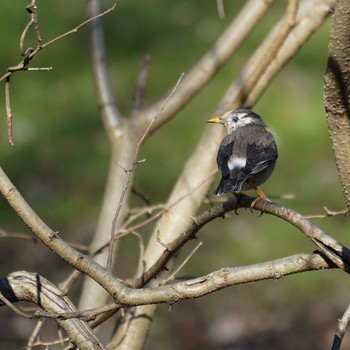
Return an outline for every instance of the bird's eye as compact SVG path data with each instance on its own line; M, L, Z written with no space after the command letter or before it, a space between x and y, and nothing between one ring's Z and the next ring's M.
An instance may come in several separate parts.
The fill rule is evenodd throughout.
M238 117L234 117L233 120L235 122L237 122L239 118Z

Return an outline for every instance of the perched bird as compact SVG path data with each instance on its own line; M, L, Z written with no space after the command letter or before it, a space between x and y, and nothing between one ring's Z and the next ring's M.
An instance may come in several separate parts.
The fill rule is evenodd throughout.
M258 187L266 181L271 175L274 169L278 155L277 146L273 135L267 130L267 126L259 115L247 109L237 109L226 113L219 117L215 117L207 121L210 123L218 123L222 124L226 127L228 134L222 141L217 154L217 162L218 168L222 175L220 182L217 188L214 192L214 196L219 196L225 193L231 192L235 194L245 190L254 189L258 196L253 202L251 206L252 208L259 199L269 199Z

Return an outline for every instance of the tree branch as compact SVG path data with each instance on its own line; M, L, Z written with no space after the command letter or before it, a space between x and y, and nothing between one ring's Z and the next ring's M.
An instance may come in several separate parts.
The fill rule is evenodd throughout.
M224 217L226 213L241 208L249 208L254 198L242 195L238 203L235 197L223 203L219 204L203 213L192 218L192 223L173 241L167 244L163 252L155 263L139 277L128 283L134 287L139 288L148 283L158 273L165 269L166 265L176 252L190 240L194 239L202 227L217 218ZM322 252L331 261L338 267L344 270L348 270L348 265L350 265L350 250L338 242L332 237L328 235L315 225L313 224L300 214L289 208L267 201L258 201L255 206L257 210L273 215L282 219L293 225L308 237Z
M150 65L151 59L149 55L145 56L141 64L141 65L134 92L133 97L133 111L136 111L141 109L142 104L145 91L146 87L147 79Z
M67 298L62 299L61 293L57 288L41 277L36 274L23 271L15 272L0 280L0 289L3 295L12 302L23 301L30 301L40 305L47 302L52 312L41 314L39 311L38 315L59 320L68 320L72 318L87 318L112 309L119 305L123 307L139 305L147 305L157 303L164 303L173 304L180 300L197 298L231 286L269 279L275 280L296 273L334 268L334 265L319 254L307 254L303 253L271 261L244 266L222 268L207 275L184 281L150 288L137 289L126 287L127 292L122 295L117 289L113 294L116 298L114 303L105 306L104 310L99 308L95 311L91 310L75 312ZM50 297L46 302L44 298L48 296ZM52 299L54 294L56 299Z
M115 99L109 72L108 71L104 36L102 22L102 18L96 18L101 11L101 0L89 0L87 7L88 16L96 19L89 24L89 37L90 57L92 69L94 86L100 113L106 133L111 143L115 142L115 138L119 138L122 132L120 129L123 124Z
M301 2L295 18L292 11L289 15L288 10L284 18L277 24L255 52L242 70L240 74L227 91L221 102L219 109L220 112L236 108L242 105L253 107L260 97L277 74L282 68L295 54L302 46L321 25L327 17L336 0L311 0ZM259 67L261 62L268 62L268 64L262 72ZM279 43L279 47L274 46L277 41ZM271 47L274 48L273 52L269 51ZM251 87L250 92L246 87ZM289 29L288 35L285 29ZM289 23L293 20L294 24Z
M342 341L346 331L346 329L350 319L350 304L345 311L341 319L338 320L338 324L334 338L331 350L339 350L341 346Z
M118 279L108 270L99 265L92 259L78 252L72 248L66 243L41 220L29 206L1 169L0 167L0 191L12 207L23 221L42 242L58 256L72 266L95 280L121 305L135 305L174 301L167 299L171 294L168 290L166 294L168 297L164 299L163 289L154 288L136 289L130 287ZM349 261L348 248L342 246L332 238L306 220L302 219L301 215L289 209L267 201L259 201L256 205L256 209L279 216L294 225L310 237L315 241L319 241L339 254L339 258ZM218 205L195 219L188 229L187 237L182 244L192 237L206 223L218 217L222 217L227 211L232 210L236 208L236 203L234 199L225 203ZM247 196L243 196L239 203L243 207L250 207L252 199ZM258 281L260 279L259 275L255 275ZM230 282L226 287L233 284ZM245 268L249 270L250 266ZM256 271L260 271L259 267ZM196 296L191 294L192 297Z
M268 9L273 0L267 0L263 1L257 0L250 0L247 3L225 31L215 42L213 46L186 75L182 82L181 87L177 90L169 104L167 110L158 120L152 131L157 129L171 118L189 102L215 75L218 71L229 59L239 47L251 31L252 31L256 24ZM167 92L161 99L148 108L136 115L140 122L140 127L144 129L148 124L158 110L169 93Z
M29 273L21 271L10 274L7 278L0 279L0 290L3 297L7 299L6 303L10 302L25 301L34 303L43 309L55 315L61 313L76 311L74 306L66 296L63 296L60 290L44 278L34 273ZM82 349L105 349L104 347L94 335L87 323L78 319L57 319L57 323L65 330L70 340L77 346ZM35 313L32 318L36 318ZM24 316L22 312L21 316Z
M164 246L159 243L157 237L161 236L161 241L167 244L175 240L186 228L191 220L191 216L195 215L207 192L210 184L206 183L198 189L198 184L202 182L203 178L214 171L217 148L223 136L223 130L207 127L197 145L188 159L168 200L168 205L176 202L178 197L191 192L191 196L177 205L163 215L153 233L145 252L145 268L146 272L161 257L164 251ZM268 85L281 69L324 20L327 15L331 5L336 0L330 1L326 0L322 1L314 0L303 3L298 12L295 25L290 28L290 34L284 37L283 48L263 73L255 67L260 66L260 61L273 45L284 22L280 22L261 45L253 59L248 62L242 73L229 88L220 103L216 113L240 107L241 99L241 90L250 77L248 72L259 72L260 76L255 80L256 84L252 86L253 91L245 91L245 102L253 106L265 90ZM123 341L123 345L140 349L139 345L144 343L144 340L130 338L124 334L125 330L119 329L119 339ZM148 317L143 318L144 327L149 327L154 309L147 308L146 313L150 313ZM218 45L225 42L225 35L232 29L231 37L235 38L236 28L230 26L219 40ZM127 334L131 335L137 332L148 333L139 329L141 322L138 322L134 329L131 323ZM208 61L212 63L212 59L205 57ZM250 16L252 9L245 15ZM181 87L186 87L185 80ZM240 18L243 22L248 19ZM154 284L159 283L160 277ZM187 77L191 76L191 70ZM187 94L185 89L183 96ZM140 271L140 277L144 271ZM142 309L137 312L142 313ZM260 56L258 61L258 52Z

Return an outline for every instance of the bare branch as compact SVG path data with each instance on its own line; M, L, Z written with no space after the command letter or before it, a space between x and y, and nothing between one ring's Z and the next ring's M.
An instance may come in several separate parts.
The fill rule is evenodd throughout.
M35 55L43 49L69 35L75 33L84 26L92 21L113 11L117 4L115 4L107 10L85 21L73 29L51 40L46 43L42 44L42 39L39 31L35 0L33 0L26 8L31 15L31 19L25 28L20 39L20 52L22 56L27 56L22 61L15 66L8 67L7 72L0 78L0 82L5 80L5 100L7 121L8 139L10 145L14 145L12 133L12 116L10 96L10 78L12 74L18 71L29 70L51 70L51 67L43 68L27 68L27 67ZM33 25L37 36L37 41L36 48L24 48L24 42L29 30Z
M272 3L272 0L259 1L261 0L250 0L247 3L225 31L216 41L214 45L198 62L187 74L181 85L181 88L177 90L169 104L167 109L158 120L154 126L153 131L172 117L190 101L215 75L218 71L228 60L232 56L255 26L258 21L264 14ZM168 94L168 92L162 99L158 101L138 115L143 129L149 124L149 122L157 112Z
M293 25L289 25L289 17L293 18L293 12L287 13L286 18L279 22L252 56L240 74L228 90L221 102L219 110L224 111L236 108L242 104L252 107L263 93L276 75L282 68L294 55L303 44L308 40L318 27L322 24L329 14L331 7L335 4L335 0L312 0L305 2L301 2ZM269 56L270 48L274 46L275 41L279 41L279 49L274 56L270 56L271 60L263 72L259 71L260 62ZM246 89L246 91L243 97L241 90L246 84L252 88L251 92ZM282 32L288 28L290 29L287 36ZM245 82L254 80L256 84L249 84ZM254 76L260 75L258 79ZM282 43L280 39L284 39Z
M94 21L106 15L107 15L113 11L117 5L117 3L114 3L114 5L106 10L102 12L92 16L71 30L70 30L63 34L58 36L42 45L42 49L66 37L70 35L78 32L81 28Z
M10 96L10 77L9 75L6 79L5 84L5 100L6 110L7 122L8 140L9 144L13 146L14 145L13 141L12 130L12 114Z
M297 228L302 232L315 244L316 244L323 254L339 268L349 272L350 260L350 250L338 242L332 237L328 235L315 225L302 216L302 215L291 209L268 201L258 201L255 206L255 209L274 215L288 222ZM246 207L250 206L250 201L249 200L243 205ZM246 202L247 197L243 195L242 201Z
M280 70L302 45L321 24L329 13L330 1L313 0L304 2L298 11L296 23L291 29L283 44L284 50L280 50L276 58L266 69L246 97L246 103L253 106L265 90L268 85ZM145 270L151 269L164 252L164 247L158 243L157 238L161 233L161 241L166 244L175 240L185 230L189 223L190 217L195 215L209 188L209 183L194 191L190 198L173 207L170 211L163 216L153 233L145 252ZM202 135L200 140L189 157L168 200L169 204L184 194L192 191L202 181L204 176L211 173L215 167L215 159L218 145L223 136L223 130L215 129L208 127ZM206 55L192 71L186 75L186 79L193 76L193 85L185 79L182 85L183 90L177 91L182 93L181 105L176 104L176 97L172 99L174 111L176 111L188 101L183 96L192 96L198 83L205 81L213 73L212 69L213 58L220 57L220 44L226 44L231 48L232 41L225 42L224 38L231 28L232 32L230 34L232 40L237 39L236 34L242 34L237 28L243 23L249 22L256 10L264 2L258 1L258 3L249 2L253 6L247 14L247 18L240 18L236 27L230 27L218 40L212 57ZM265 41L258 50L259 54L249 61L242 73L227 91L218 108L217 113L240 107L241 98L240 91L246 80L250 78L249 73L255 71L261 59L273 44L283 23L283 20ZM123 346L132 346L133 339L123 334L122 328L119 332L119 338L123 340ZM140 330L140 322L136 322L134 329L127 334L138 332L148 334L146 330ZM148 308L144 310L138 310L139 313L150 313L151 317L155 309ZM204 73L201 69L197 76L193 73L200 67L205 69ZM145 327L149 327L149 322L145 319ZM160 284L158 278L154 285ZM161 122L168 120L168 115ZM167 111L171 111L172 105ZM206 64L201 67L202 62ZM249 24L254 26L254 22Z
M72 307L70 304L67 310L60 310L45 314L40 312L37 314L56 319L61 322L65 321L69 321L71 317L83 316L90 317L95 313L96 315L123 306L147 305L157 303L165 303L172 304L180 300L200 297L231 286L259 281L269 279L278 279L288 275L302 272L334 268L334 265L326 260L319 254L300 254L275 260L246 266L234 267L226 267L204 276L184 281L162 286L140 289L135 289L126 287L122 294L120 290L114 290L115 303L109 304L104 307L90 310L77 312L68 310ZM36 275L23 271L10 274L7 278L1 279L0 289L2 292L9 293L9 289L5 285L10 285L12 290L16 291L16 296L13 302L21 300L28 300L28 293L24 292L30 288L37 290ZM59 308L66 307L60 301ZM38 303L38 299L33 299L35 303Z
M157 120L176 91L184 75L183 72L174 87L156 115L154 117L144 132L141 138L138 142L134 154L131 168L126 170L126 178L125 182L119 201L115 215L113 219L112 224L110 239L109 251L107 263L107 268L111 269L113 249L114 237L116 231L116 223L122 207L124 203L124 199L128 189L135 166L141 162L136 160L139 153L139 148L140 150L141 145L148 134L153 125Z
M53 314L75 311L74 306L67 297L62 295L62 293L59 289L42 277L34 273L20 272L16 272L0 280L1 300L7 299L6 304L10 301L12 302L21 301L28 301L34 303ZM65 320L57 319L58 324L65 330L70 340L78 347L84 349L104 349L103 345L96 338L89 327L86 323L77 319L67 319ZM28 318L28 315L22 313L21 316ZM14 309L13 304L11 309ZM36 317L34 314L32 318Z
M120 128L123 124L115 99L109 72L108 71L104 36L101 18L98 18L101 11L101 0L89 0L87 7L88 16L96 19L89 25L89 37L90 57L96 96L103 124L107 135L111 143L115 142L116 137L120 136Z
M151 59L148 55L143 59L140 70L136 84L134 93L133 98L133 111L138 111L141 107L143 98L145 91L148 74Z
M323 208L325 212L325 214L313 215L307 216L304 218L309 219L323 219L336 216L347 216L345 215L349 214L349 209L344 209L339 211L335 211L329 210L325 205Z
M163 281L162 280L162 284L166 284L170 281L175 279L175 277L179 272L187 263L191 258L197 251L202 245L203 243L201 240L192 250L179 266Z
M217 8L218 15L221 20L225 19L226 15L225 17L225 10L223 0L216 0Z
M24 318L28 319L32 319L34 318L32 315L25 312L18 308L1 293L6 293L6 290L0 292L0 301L4 304L2 305L6 305L13 311L18 315ZM1 306L1 302L0 304Z
M35 243L39 241L36 237L34 237L31 235L26 233L16 232L9 232L1 228L0 229L0 239L12 239L29 240ZM86 245L74 242L70 242L68 241L67 243L74 248L83 252L88 252L88 248Z
M269 50L265 50L263 57L259 60L259 64L254 66L255 70L245 80L244 84L240 89L240 96L236 97L235 100L234 105L247 106L247 97L254 88L254 87L261 78L263 74L271 63L275 58L282 45L291 31L295 24L296 16L299 0L289 0L285 16L281 23L281 27L273 41L270 42ZM231 109L230 107L227 109Z
M149 282L156 274L164 269L167 263L178 250L188 241L194 239L201 228L208 223L217 218L224 217L227 212L241 208L249 208L254 198L242 195L239 202L234 198L218 205L199 215L192 218L192 223L174 240L170 243L163 245L164 249L162 253L154 264L138 278L128 283L134 287L138 288ZM332 237L328 235L301 215L289 208L271 202L263 201L256 202L256 209L262 212L274 215L288 222L297 228L307 236L335 265L344 270L347 270L350 263L350 251Z
M91 277L110 293L118 303L125 305L133 305L163 302L173 302L173 293L168 291L163 295L164 289L153 289L151 294L148 293L148 289L143 290L130 288L119 280L108 270L103 268L92 259L79 253L66 244L56 233L49 229L27 204L0 168L0 190L4 196L17 213L38 238L62 259L80 271ZM291 223L303 232L316 243L320 243L327 248L330 248L339 259L344 259L345 265L350 261L349 254L349 249L343 246L331 237L290 209L265 201L259 201L256 205L256 209L281 217ZM193 236L203 225L216 217L222 216L227 211L235 208L236 204L234 200L224 204L216 206L209 211L196 218L190 226L185 236ZM239 205L246 207L251 205L252 198L243 195ZM206 294L207 290L202 288L200 292ZM233 285L229 283L220 287L221 288ZM261 279L260 275L254 275L254 278ZM179 236L178 240L183 239ZM184 297L189 295L185 293ZM293 273L289 269L289 273Z
M326 5L317 1L304 3L298 14L297 20L297 24L291 28L291 34L285 37L286 41L283 45L288 46L288 50L285 50L268 68L268 72L261 72L262 75L256 85L251 87L255 90L251 92L246 92L246 96L251 106L255 104L256 100L263 92L267 85L294 54L298 49L303 41L305 41L322 22L326 15ZM169 198L169 203L175 202L177 198L197 187L198 183L201 183L204 176L213 172L215 168L215 158L218 145L223 135L223 131L208 127L203 134L200 140L186 164ZM187 201L182 201L180 205L174 206L165 219L162 219L158 230L168 237L162 239L163 242L168 241L173 241L179 234L185 230L189 222L191 215L195 215L197 209L208 191L209 184L208 183L195 191ZM231 108L235 108L239 107L241 97L240 90L245 84L246 80L250 80L249 72L254 72L260 64L261 55L270 50L270 47L278 36L280 27L284 23L283 21L274 28L273 32L265 41L258 50L256 55L253 59L249 61L242 74L227 91L219 106L218 110L223 111ZM149 260L148 267L152 266L157 259L163 252L163 248L156 245L156 236L153 237L145 254L146 260ZM311 6L315 15L310 23L302 25L300 23L309 18L309 12Z
M30 15L30 20L29 22L23 31L21 36L20 39L20 54L23 56L28 56L32 51L33 53L34 49L30 47L28 48L24 48L24 42L29 31L33 26L37 36L37 46L41 46L42 40L41 35L39 30L38 21L37 8L36 1L32 0L31 4L27 5L26 8L27 11Z
M92 21L102 16L106 15L115 9L116 5L115 3L111 8L85 21L73 29L63 34L58 36L47 42L42 45L40 41L34 50L19 63L15 66L7 68L7 73L0 77L0 82L6 79L14 73L14 72L24 70L30 62L35 55L43 49L52 44L66 37L79 31L82 27L86 25Z
M32 333L29 339L28 340L27 346L27 350L31 350L35 345L36 347L36 342L37 340L41 329L44 324L45 320L39 320L34 328Z
M350 319L350 306L349 304L341 319L338 320L338 324L334 338L331 350L340 350L341 344L346 331L346 329Z

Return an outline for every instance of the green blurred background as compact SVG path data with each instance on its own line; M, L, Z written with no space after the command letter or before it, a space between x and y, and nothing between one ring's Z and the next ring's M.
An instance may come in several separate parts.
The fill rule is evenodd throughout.
M109 160L109 147L96 107L87 48L87 32L85 28L37 54L30 67L54 67L51 72L19 72L12 77L11 86L15 147L7 144L4 99L0 99L1 118L0 123L0 162L16 186L46 223L68 241L88 244L94 231L103 194ZM350 285L347 275L339 271L320 271L287 277L277 281L268 281L231 288L200 299L178 303L172 307L160 306L146 348L151 349L246 349L329 349L337 321L350 300L348 293ZM254 109L264 118L277 138L280 156L275 172L263 189L271 198L306 215L323 213L323 205L334 211L345 207L328 135L323 104L323 75L326 67L329 18L273 82ZM174 85L182 72L187 72L221 33L246 1L225 1L226 19L218 19L215 1L168 1L150 0L146 2L121 1L114 12L104 19L109 66L119 108L126 117L131 110L133 90L141 62L146 54L152 58L144 105L149 105ZM178 175L226 89L263 38L284 11L285 3L281 1L274 4L234 57L226 65L209 85L173 120L152 136L142 149L140 157L148 160L138 167L135 178L135 188L154 203L165 202ZM312 252L315 248L300 232L276 218L240 210L238 216L232 214L225 220L217 220L204 228L199 235L204 244L181 272L181 276L198 276L223 267L249 264L303 252ZM66 277L70 269L38 242L1 238L1 276L17 270L36 271L57 284ZM18 46L19 37L29 18L25 11L23 1L0 0L1 46L0 64L3 72L20 61ZM44 42L76 26L85 19L85 1L38 1L39 23ZM20 319L6 308L0 308L1 329L0 339L10 350L23 346L34 325L33 321ZM131 236L121 242L118 273L122 276L131 276L136 266L137 241ZM347 246L348 218L336 217L314 222ZM10 232L29 232L0 197L0 229ZM143 204L137 197L131 197L131 203L137 207ZM183 258L195 243L191 243L181 251ZM70 295L76 300L79 283ZM293 194L293 199L280 199L284 194ZM56 334L53 324L46 336ZM112 6L112 1L104 1L104 7ZM28 45L36 43L32 35ZM142 233L147 237L150 227Z

